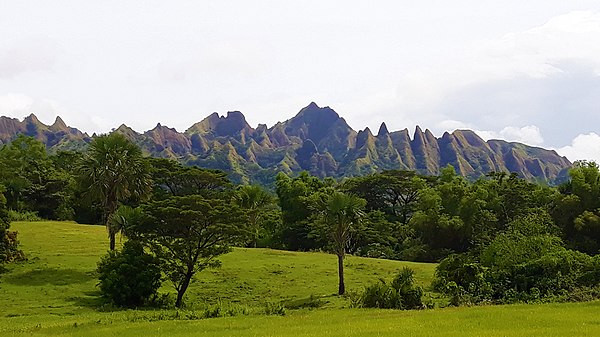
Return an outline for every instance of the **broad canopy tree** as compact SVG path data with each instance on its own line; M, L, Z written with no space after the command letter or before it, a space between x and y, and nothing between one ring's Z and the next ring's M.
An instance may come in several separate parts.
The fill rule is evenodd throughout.
M170 197L164 200L150 202L142 207L142 219L131 224L127 231L131 239L142 241L156 257L160 260L167 278L171 281L177 292L176 308L183 304L183 298L195 274L207 268L220 266L220 262L217 257L230 251L230 246L244 241L248 233L246 232L247 217L245 213L238 205L224 198L208 198L198 195Z
M392 170L383 172L361 177L356 177L348 179L343 185L344 190L363 198L367 201L366 207L368 211L375 210L379 210L384 212L389 215L390 220L396 220L407 224L415 210L419 195L419 191L425 187L427 183L426 178L412 171Z
M154 185L153 199L164 199L173 196L196 195L202 195L206 197L219 193L231 188L231 183L224 171L201 168L194 166L185 166L175 160L163 158L147 158L151 169L151 174Z

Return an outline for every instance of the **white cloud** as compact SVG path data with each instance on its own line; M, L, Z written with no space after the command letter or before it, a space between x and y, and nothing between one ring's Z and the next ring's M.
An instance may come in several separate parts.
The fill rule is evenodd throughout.
M494 139L501 139L512 142L517 142L529 145L534 145L534 146L543 144L544 140L540 130L537 126L533 125L530 125L521 127L510 126L506 127L499 131L499 132L487 130L479 130L475 132L485 140Z
M587 134L580 134L572 141L571 145L556 149L559 154L565 156L571 161L580 160L591 160L600 163L600 135L593 132Z
M531 145L538 145L543 144L544 140L538 127L533 125L528 126L520 127L513 127L511 126L503 128L499 133L501 137L507 140L519 142Z

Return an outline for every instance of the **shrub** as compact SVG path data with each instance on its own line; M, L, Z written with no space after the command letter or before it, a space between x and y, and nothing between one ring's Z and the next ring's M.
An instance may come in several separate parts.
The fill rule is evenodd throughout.
M207 307L202 314L202 318L232 317L242 315L248 315L249 311L247 307L237 305L218 303L218 304Z
M38 216L37 212L29 211L21 211L9 210L8 213L9 218L11 222L16 221L41 221L42 219Z
M278 302L274 303L270 302L265 303L265 314L268 315L274 315L285 316L286 314L286 309L284 305L282 303Z
M97 271L99 275L99 285L102 296L118 306L127 307L138 307L148 304L150 300L157 297L157 292L161 284L161 274L159 264L157 259L151 255L144 252L143 246L138 241L127 241L124 245L122 251L112 251L102 258L98 265Z
M497 303L534 302L560 301L567 300L574 301L599 298L600 294L597 286L600 282L600 258L559 247L552 249L541 249L537 251L538 256L533 256L529 259L521 258L515 258L512 263L503 254L491 255L487 249L487 262L490 267L484 266L473 257L466 254L449 256L438 265L436 272L436 277L433 283L434 289L449 296L451 305L475 304L488 301ZM501 263L496 263L495 257L500 257ZM528 239L528 243L534 242Z
M450 304L455 305L474 304L492 299L492 285L488 282L487 278L489 274L488 269L480 264L470 254L458 254L456 255L451 255L441 261L437 268L433 285L434 290L450 296Z
M17 232L9 230L10 226L10 217L9 212L6 207L6 200L2 192L2 187L0 184L0 272L4 268L1 266L5 263L26 259L22 251L18 249Z
M410 268L405 268L397 274L391 283L387 283L383 280L367 286L360 298L360 306L367 308L410 309L417 309L423 307L422 300L423 290L419 287L414 285L413 277L414 273Z

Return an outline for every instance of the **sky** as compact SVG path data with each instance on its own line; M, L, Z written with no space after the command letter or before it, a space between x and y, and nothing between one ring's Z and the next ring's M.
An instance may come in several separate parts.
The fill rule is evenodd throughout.
M333 1L241 0L201 1L60 1L0 0L0 115L22 118L32 113L48 125L59 115L67 124L89 133L107 132L123 123L142 133L160 123L182 131L213 112L242 111L253 128L260 122L269 126L290 118L311 102L335 109L356 131L368 127L375 133L384 121L390 131L421 126L439 137L446 131L470 128L486 139L503 139L552 149L573 160L600 160L600 1L510 0Z

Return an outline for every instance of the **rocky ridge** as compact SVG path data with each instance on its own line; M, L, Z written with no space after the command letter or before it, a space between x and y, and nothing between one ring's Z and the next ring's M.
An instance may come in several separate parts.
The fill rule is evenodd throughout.
M423 131L418 125L411 137L408 129L390 132L383 122L375 136L369 128L356 132L332 109L311 103L291 119L276 124L270 128L262 123L253 129L240 111L231 111L225 117L214 113L182 132L160 124L144 133L139 133L123 124L112 132L121 132L135 142L149 155L176 159L186 164L226 170L234 181L270 184L278 172L295 173L304 170L321 177L329 176L336 177L363 175L389 169L414 170L427 175L435 175L448 164L452 165L460 175L473 179L493 171L515 172L527 179L555 184L564 179L571 163L554 151L501 140L485 141L471 130L457 130L437 138L428 130ZM91 141L92 137L74 128L68 127L59 116L51 126L44 125L33 114L22 120L0 116L0 143L6 143L21 133L31 136L45 143L51 152L62 150L81 150Z

